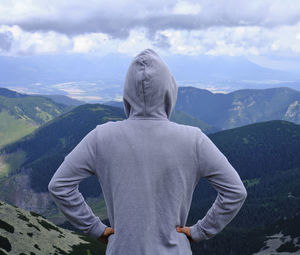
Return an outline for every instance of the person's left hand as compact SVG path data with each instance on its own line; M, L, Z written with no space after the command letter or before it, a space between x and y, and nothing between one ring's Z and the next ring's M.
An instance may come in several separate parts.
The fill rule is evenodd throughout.
M97 239L101 242L107 244L108 242L108 237L112 234L114 234L114 229L110 227L106 227L104 233Z
M186 226L182 227L176 226L176 228L177 232L184 233L187 237L190 242L194 242L194 241L191 237L190 227Z

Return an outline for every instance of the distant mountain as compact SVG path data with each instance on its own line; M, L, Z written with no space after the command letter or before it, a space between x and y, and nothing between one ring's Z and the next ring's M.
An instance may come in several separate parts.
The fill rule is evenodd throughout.
M274 120L285 120L300 124L300 91L295 90L287 87L264 89L249 89L237 90L228 94L220 93L213 93L208 90L189 86L187 87L179 87L178 90L177 102L171 116L171 120L182 124L186 124L200 127L205 133L211 133L223 130L259 122ZM123 108L123 101L109 101L104 103L106 104Z
M208 124L185 112L180 110L173 110L171 114L170 120L179 124L182 124L189 125L201 128L202 131L208 134L209 133L211 133L219 131L221 128L216 127ZM104 104L122 108L123 109L124 109L123 102L117 101L106 101L108 102L104 102Z
M126 54L113 53L102 56L96 56L93 54L70 54L52 55L24 56L20 57L0 56L0 86L15 86L26 87L29 91L42 94L51 91L52 94L59 94L60 91L56 84L86 82L85 86L85 95L93 96L95 95L103 97L105 92L105 98L114 98L116 94L120 95L127 71L133 57ZM179 86L185 86L189 84L193 86L215 87L231 91L251 86L253 88L266 88L284 86L289 86L297 89L299 86L299 74L295 74L263 67L252 62L246 58L241 56L212 56L204 55L194 56L186 56L179 54L178 55L164 56L164 59L170 68ZM94 87L95 82L100 87Z
M20 93L17 92L9 89L0 87L0 96L2 96L10 98L17 98L24 97L28 96L28 95Z
M57 103L48 98L40 96L22 94L5 88L0 88L0 147L11 142L15 141L28 134L44 123L56 117L65 112L69 111L73 107L62 104Z
M180 110L174 110L171 115L170 120L179 124L188 125L198 127L205 133L207 134L216 132L220 130L220 128L210 125L185 112Z
M75 99L72 98L64 95L55 95L41 94L40 96L46 97L51 99L55 102L61 104L74 106L78 106L86 103L86 102Z
M178 93L178 98L175 106L175 110L181 110L199 119L212 126L219 127L225 129L237 127L257 122L273 120L285 120L300 123L300 91L295 90L287 87L264 89L249 89L237 90L228 94L218 93L213 93L207 90L195 88L196 87L180 87Z
M246 58L242 56L222 56L202 55L194 56L172 55L165 58L177 81L199 81L206 82L210 81L210 84L214 84L214 82L228 82L241 81L239 82L248 81L275 80L291 80L292 77L296 78L297 76L288 72L276 70L269 68L263 67L250 61Z
M93 238L87 237L81 233L67 230L56 226L41 215L35 213L30 211L26 211L22 209L8 204L0 200L0 254L10 254L14 255L19 254L65 254L80 255L84 254L97 255L105 254L106 245Z
M103 102L103 104L109 105L117 107L124 108L123 105L123 101L114 101L113 100L109 101Z

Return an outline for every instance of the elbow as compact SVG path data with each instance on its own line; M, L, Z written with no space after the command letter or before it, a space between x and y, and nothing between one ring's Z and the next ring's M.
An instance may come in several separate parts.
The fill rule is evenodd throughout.
M246 200L248 193L247 195L247 191L245 187L243 186L245 185L241 185L241 186L235 188L232 194L232 199L236 202L234 203L241 204Z
M57 188L55 182L53 180L52 178L48 185L48 189L49 193L54 194L55 194Z
M51 194L53 198L61 198L61 187L60 187L58 182L53 179L49 182L48 187L49 194Z
M245 185L243 185L239 192L239 194L241 201L245 201L247 197L248 194L246 188L243 186Z

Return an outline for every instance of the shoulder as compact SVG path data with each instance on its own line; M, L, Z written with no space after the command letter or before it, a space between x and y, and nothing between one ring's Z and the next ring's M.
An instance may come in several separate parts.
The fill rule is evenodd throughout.
M188 132L197 134L195 133L202 133L202 129L200 127L183 124L181 124L171 121L170 120L170 124L174 126L175 128L187 131Z
M203 132L202 129L196 126L193 126L184 124L180 124L175 122L170 121L170 125L173 127L174 133L186 140L192 142L198 141L203 138L202 137Z
M105 129L117 126L121 124L121 122L122 124L124 120L120 120L114 121L110 120L104 123L99 124L94 128L98 130L102 129Z
M94 129L97 136L106 135L109 133L111 133L118 130L120 126L124 124L124 120L110 120L104 123L100 124L98 124Z

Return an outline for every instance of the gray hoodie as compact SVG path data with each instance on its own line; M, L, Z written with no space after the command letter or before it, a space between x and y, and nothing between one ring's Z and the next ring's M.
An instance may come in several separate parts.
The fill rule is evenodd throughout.
M109 121L96 127L88 133L74 149L66 156L49 183L48 188L56 204L72 224L89 236L97 238L101 236L107 226L93 212L87 204L78 189L79 182L92 175L96 175L100 183L106 204L109 221L115 232L109 236L106 254L121 255L151 255L155 254L170 255L185 255L192 254L190 241L184 233L177 232L176 226L185 226L190 208L194 190L200 178L206 178L218 193L215 201L204 217L190 227L192 239L196 242L204 241L216 235L235 217L246 199L247 192L237 172L213 142L197 127L183 125L170 121L170 116L176 102L178 87L166 63L152 49L146 49L136 56L131 63L126 77L123 94L124 110L128 119L120 121Z

